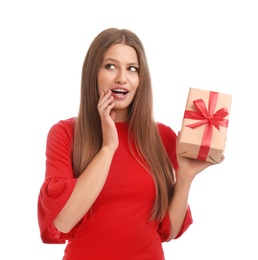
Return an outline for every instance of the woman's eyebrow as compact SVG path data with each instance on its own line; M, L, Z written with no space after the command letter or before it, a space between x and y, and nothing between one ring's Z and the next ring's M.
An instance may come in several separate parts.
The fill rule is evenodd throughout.
M115 59L111 58L107 58L103 60L104 62L108 61L119 62Z
M108 62L112 62L120 64L121 63L117 60L113 58L105 58L107 59L103 60L104 63ZM125 64L127 65L125 66L134 66L139 67L139 63L137 62L130 62Z

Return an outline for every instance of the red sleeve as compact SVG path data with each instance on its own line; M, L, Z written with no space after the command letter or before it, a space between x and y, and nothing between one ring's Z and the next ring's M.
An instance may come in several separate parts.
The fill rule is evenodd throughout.
M67 180L59 178L52 178L46 180L43 184L40 190L38 201L38 220L42 242L47 243L65 243L65 240L70 238L72 233L70 234L63 234L57 230L53 224L53 221L65 204L72 192L76 182L76 179Z
M41 238L44 243L65 243L65 239L70 239L78 228L77 225L69 234L64 234L58 231L53 224L53 221L65 204L70 196L76 183L76 179L73 177L72 160L72 152L73 126L71 121L61 121L50 128L48 135L46 149L46 166L45 179L41 187L38 199L38 220Z
M167 240L170 234L170 228L171 230L169 214L167 213L160 224L159 227L158 231L162 242L168 241ZM180 237L188 228L193 222L192 216L191 213L190 209L188 206L186 213L184 221L179 232L175 238L176 239Z
M180 237L188 228L193 222L192 216L191 213L190 207L188 206L185 217L184 221L179 232L175 238L176 239Z

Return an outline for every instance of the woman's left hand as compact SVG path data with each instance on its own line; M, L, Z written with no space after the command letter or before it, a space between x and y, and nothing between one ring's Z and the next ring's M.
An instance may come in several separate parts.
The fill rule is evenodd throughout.
M190 158L184 157L177 154L178 168L178 169L177 173L182 174L191 179L192 179L198 174L207 168L214 165L218 165L215 163L207 162L207 161ZM225 160L225 156L223 155L219 163L220 163ZM178 143L178 139L177 137L177 141Z

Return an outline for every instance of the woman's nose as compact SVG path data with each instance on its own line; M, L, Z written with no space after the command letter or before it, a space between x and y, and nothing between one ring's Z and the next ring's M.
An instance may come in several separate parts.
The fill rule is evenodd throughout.
M116 77L116 82L121 84L125 84L126 82L126 71L122 70L119 70Z

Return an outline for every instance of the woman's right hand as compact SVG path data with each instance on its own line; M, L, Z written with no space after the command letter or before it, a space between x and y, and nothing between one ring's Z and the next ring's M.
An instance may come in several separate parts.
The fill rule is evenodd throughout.
M118 136L117 131L114 120L115 120L115 111L112 111L115 105L115 103L113 100L113 98L111 90L108 90L106 94L104 91L101 91L99 101L97 106L101 120L102 128L103 142L102 147L108 147L115 150L117 149L119 141L118 140Z

